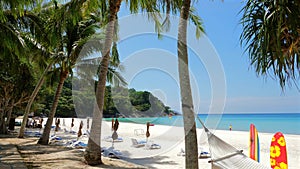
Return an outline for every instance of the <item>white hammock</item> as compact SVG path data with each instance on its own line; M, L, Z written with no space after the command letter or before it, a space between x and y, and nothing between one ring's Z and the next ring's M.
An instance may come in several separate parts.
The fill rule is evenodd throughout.
M227 143L209 131L199 117L197 115L197 118L203 127L206 133L208 138L208 142L211 155L211 160L209 161L212 165L212 169L269 169L271 168L267 167L248 157L239 150L238 150L231 145Z

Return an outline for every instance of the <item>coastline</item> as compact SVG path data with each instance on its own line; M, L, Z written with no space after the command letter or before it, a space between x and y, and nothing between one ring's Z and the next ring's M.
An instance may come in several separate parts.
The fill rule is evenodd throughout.
M142 131L146 132L146 124L137 124L133 123L119 122L119 127L117 131L119 137L123 139L123 142L114 142L114 149L122 152L121 161L127 161L118 168L132 168L134 163L136 168L141 168L141 166L148 168L180 169L185 167L185 157L177 155L184 147L184 132L182 127L159 125L150 126L150 134L149 141L160 145L161 149L148 150L143 147L139 148L132 147L131 137L140 140L146 140L145 134L137 135L136 130ZM242 131L216 130L211 130L215 135L239 150L243 150L243 153L248 156L249 132ZM300 135L284 134L286 140L288 156L288 161L289 169L296 169L300 168L299 157L300 159ZM270 155L270 145L273 134L271 133L259 133L260 145L260 163L266 166L270 166L269 153ZM61 130L55 134L61 137L65 140L76 139L77 134L65 133L63 129L70 130L71 118L68 118L61 120ZM107 148L112 146L112 142L105 141L105 137L111 136L111 122L102 120L101 147L105 147ZM58 156L54 154L50 159L52 160L59 159L57 163L55 163L56 167L65 166L72 167L76 162L77 168L84 168L88 167L83 162L83 157L78 157L77 161L62 162ZM205 150L209 150L209 146L207 142L207 138L202 129L197 129L198 141L198 146ZM83 120L84 124L83 129L83 133L87 132L87 126L86 119L81 119L75 118L74 127L71 129L76 132L78 131L80 121ZM209 158L199 159L199 169L204 169L211 168L211 164L207 162L211 159ZM73 153L78 154L78 149L73 149L73 151L58 150L65 156L69 156ZM86 143L88 139L87 135L83 135L79 140ZM102 157L110 162L119 164L121 162L115 161L113 159ZM52 152L46 149L45 152L49 156ZM33 149L39 149L38 145L33 145ZM41 154L34 157L45 158ZM35 162L35 158L31 158L33 165ZM84 151L84 148L79 151ZM72 153L70 154L63 154L65 153Z
M146 126L141 124L137 124L121 122L118 131L119 136L123 137L125 144L121 143L115 143L115 147L121 151L126 151L126 149L130 149L131 154L128 156L131 158L125 160L141 165L144 165L151 168L164 168L169 169L180 168L184 168L185 158L177 155L183 147L184 150L184 136L182 127L177 127L161 125L155 125L150 127L150 132L151 134L150 139L162 146L161 150L157 150L155 153L149 152L144 156L139 154L139 152L135 152L125 145L132 144L126 138L134 137L134 129L142 128L146 131ZM212 132L221 139L230 144L239 150L243 150L243 153L248 156L249 132L241 131L237 131L213 130ZM299 157L300 159L300 147L298 146L300 143L300 135L285 134L288 156L289 169L296 169L300 168ZM259 133L260 145L260 163L266 166L270 166L270 146L273 134L269 133ZM197 129L198 145L207 150L209 149L206 135L202 129ZM212 166L208 163L209 159L199 159L199 168L207 169ZM103 134L110 135L107 131L110 127L111 123L107 122L104 122L102 130ZM140 159L131 159L133 155L140 156ZM107 142L102 142L102 145L108 146ZM145 151L140 152L145 154Z
M257 114L251 113L229 114L223 113L225 114L198 114L198 117L205 123L207 127L211 129L222 130L228 130L231 125L232 129L236 131L244 131L248 132L249 130L250 124L254 124L259 132L266 133L275 133L279 131L285 134L291 134L300 135L300 113L263 113ZM171 126L178 126L183 127L183 121L182 116L173 116L171 117L151 117L145 118L147 117L141 118L118 118L120 122L130 122L134 123L145 124L146 122L150 122L156 124ZM202 128L202 126L198 120L196 120L197 128ZM107 118L106 121L111 121L111 118Z

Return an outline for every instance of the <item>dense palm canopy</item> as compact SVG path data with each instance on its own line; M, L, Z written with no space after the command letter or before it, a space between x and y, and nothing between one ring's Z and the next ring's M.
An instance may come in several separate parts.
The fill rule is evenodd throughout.
M51 6L53 9L49 18L46 23L48 24L46 29L49 35L51 35L50 40L50 46L53 46L54 52L58 54L59 60L54 66L56 67L53 72L59 73L59 81L54 98L53 104L50 112L48 118L43 134L39 141L40 144L48 144L51 127L58 103L58 100L60 96L64 82L69 75L72 71L73 66L74 67L82 49L86 42L92 38L95 38L96 31L99 29L99 25L100 20L97 16L95 8L94 9L94 13L86 13L86 11L92 12L87 6L91 5L79 0L74 0L64 4L59 4L56 2ZM101 46L93 46L93 49L100 51Z
M0 60L1 64L0 68L1 74L1 79L0 92L3 99L1 99L0 107L1 119L2 131L5 132L5 123L8 124L12 111L16 111L23 108L25 102L29 100L30 92L33 87L35 79L38 73L33 70L39 68L39 65L32 62L37 56L43 52L37 44L29 35L33 31L39 32L38 23L34 21L36 18L34 14L24 9L39 5L29 3L29 1L22 1L18 4L12 1L1 1L0 4L1 8L0 9ZM2 117L6 117L8 121L4 122Z
M291 80L297 84L299 82L300 64L300 1L296 0L259 0L261 1L253 0L248 0L241 12L243 15L241 22L243 26L243 31L240 38L241 42L245 45L249 55L251 64L259 75L273 74L279 81L282 88Z

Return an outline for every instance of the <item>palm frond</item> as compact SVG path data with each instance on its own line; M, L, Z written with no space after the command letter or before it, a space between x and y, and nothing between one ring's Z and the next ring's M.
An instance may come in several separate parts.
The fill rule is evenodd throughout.
M249 0L240 12L243 13L241 23L243 27L243 31L240 37L241 45L246 47L245 50L249 53L250 63L255 69L258 75L269 75L274 76L279 79L279 82L282 88L291 80L297 83L297 79L299 78L300 68L299 56L300 52L300 2L298 1L292 1L280 0L276 1L266 0L259 1L253 0Z
M199 40L201 33L205 33L205 31L203 25L202 19L196 14L196 9L192 7L190 9L190 13L189 15L190 19L194 24L196 27L196 38L198 38Z

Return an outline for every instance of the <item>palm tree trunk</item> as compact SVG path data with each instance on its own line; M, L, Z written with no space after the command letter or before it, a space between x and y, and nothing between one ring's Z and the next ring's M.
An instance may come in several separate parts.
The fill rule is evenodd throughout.
M7 116L6 125L7 126L8 126L10 122L11 116L12 116L13 106L9 107L7 113L7 114L6 118ZM12 102L12 106L14 104L14 102Z
M6 126L5 121L5 107L4 109L3 107L2 112L0 112L0 134L7 134Z
M100 138L101 134L101 128L103 112L104 103L104 99L106 80L106 76L108 71L108 67L110 59L110 50L112 45L114 32L115 23L117 14L119 10L122 0L110 0L109 3L110 12L108 20L110 22L107 24L104 48L102 52L102 56L100 71L98 78L99 80L97 85L96 94L96 98L97 106L94 106L93 118L90 137L89 138L87 147L84 156L86 163L90 165L95 165L102 164L101 155L101 142Z
M28 118L28 114L29 115L32 104L35 99L35 98L42 86L45 80L45 76L48 71L49 71L52 66L52 63L49 63L49 64L45 70L44 71L39 80L39 81L31 95L27 105L25 109L25 112L23 116L23 120L21 124L21 129L20 127L18 138L22 138L24 137L24 133L26 124Z
M69 73L68 71L61 71L60 76L60 80L56 90L56 95L55 93L54 99L50 113L48 116L47 122L42 135L38 141L38 144L47 145L48 145L51 128L56 111L58 105L58 101L60 97L62 90L64 82L67 77Z
M0 134L7 134L8 132L5 118L7 118L7 116L9 109L9 100L11 100L7 98L4 100L6 100L4 104L3 103L2 112L0 115Z
M101 142L100 137L101 139L101 131L100 133L102 122L102 114L99 109L97 103L95 103L94 106L93 118L91 126L91 130L90 135L88 140L88 144L86 149L84 155L85 160L88 165L95 165L102 164L101 155L101 145L100 147Z
M197 137L195 120L193 108L193 102L189 74L188 61L187 38L187 23L189 14L190 6L190 0L185 0L181 9L180 16L180 20L178 30L178 43L177 41L178 49L178 62L180 85L181 97L183 117L184 124L185 140L185 152L186 154L185 159L186 169L198 169L198 158Z

